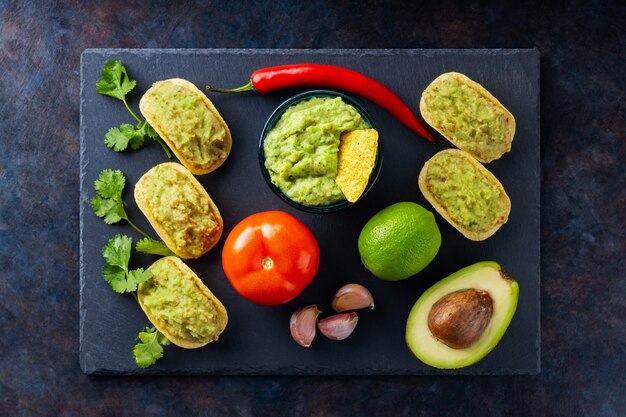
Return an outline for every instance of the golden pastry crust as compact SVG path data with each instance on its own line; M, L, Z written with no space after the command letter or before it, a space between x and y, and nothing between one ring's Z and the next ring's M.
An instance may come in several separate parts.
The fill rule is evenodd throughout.
M139 103L140 111L147 121L167 144L184 166L195 175L202 175L213 171L223 164L231 151L232 139L230 131L226 123L208 97L192 83L184 79L175 78L166 80L155 82L151 88L143 95ZM203 145L198 136L192 138L193 143L192 147L197 148L202 156L203 161L193 161L190 152L181 147L177 136L181 135L182 130L173 128L157 114L155 96L159 96L155 90L164 84L180 88L186 93L198 98L214 119L216 126L212 126L211 130L219 131L216 140ZM180 125L180 120L175 121ZM209 138L202 138L206 141ZM166 104L171 107L170 103Z
M431 82L422 94L420 101L420 112L426 122L454 145L468 153L481 162L490 162L499 158L505 153L510 151L516 128L515 118L493 95L482 86L461 73L449 72L441 75ZM463 143L462 139L456 134L454 129L449 129L449 126L455 126L455 121L450 119L443 121L439 117L435 117L433 110L427 103L425 96L431 94L436 95L435 91L446 82L456 82L465 86L477 93L485 105L500 113L504 123L504 128L501 137L494 140L488 140L489 143L480 143L483 141L472 141L468 143ZM478 128L482 123L479 118L471 109L467 109L468 113L464 115Z
M457 149L448 149L438 153L426 162L419 175L418 184L422 193L427 200L444 219L470 240L477 241L481 241L486 239L493 235L503 224L507 222L511 207L511 202L502 185L493 174L486 169L481 163L465 152ZM496 203L499 207L490 225L482 230L471 230L457 219L452 216L449 208L444 200L438 196L434 195L431 189L429 176L431 168L438 159L447 156L451 156L461 161L467 162L475 171L482 178L490 185L497 196L497 202L491 202L492 205ZM452 176L447 181L453 182L459 179ZM463 186L459 186L458 189L463 189Z
M145 304L145 300L149 286L152 285L151 281L155 279L165 279L166 277L156 275L150 280L139 284L137 294L138 301L142 309L152 324L173 343L181 348L192 349L198 348L218 339L219 335L223 332L228 322L228 315L224 306L219 300L204 284L193 271L178 258L171 256L162 258L157 261L147 269L154 274L156 266L171 268L178 276L192 281L193 287L199 291L205 299L211 306L217 321L215 333L208 337L202 338L197 340L182 338L173 334L172 330L166 322L157 318L155 314Z
M141 177L135 186L134 196L138 206L159 236L174 253L183 259L198 258L215 246L221 236L223 229L223 221L218 209L204 188L186 168L176 163L163 163L152 168ZM148 187L160 186L158 199L149 192ZM192 192L183 192L174 188L186 187ZM190 215L200 216L203 220L201 224ZM162 196L169 193L175 197L168 199ZM179 182L174 184L170 179L176 177Z

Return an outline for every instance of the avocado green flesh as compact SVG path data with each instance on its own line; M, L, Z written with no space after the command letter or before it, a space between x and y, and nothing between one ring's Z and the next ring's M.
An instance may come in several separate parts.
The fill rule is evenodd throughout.
M508 327L516 309L519 289L517 283L509 278L505 279L501 273L501 268L496 262L481 262L462 269L438 282L427 290L417 301L410 312L406 329L406 341L410 349L417 358L428 365L442 369L456 369L471 365L477 362L489 353L498 343ZM450 293L461 290L471 288L487 291L491 296L493 303L493 314L489 324L478 341L470 347L462 349L455 349L448 346L434 337L428 326L428 316L433 305L440 299Z
M158 128L184 157L189 162L198 166L210 166L218 160L223 159L226 143L226 131L222 122L207 106L200 94L171 82L166 81L155 83L146 94L145 105L146 109L156 121L152 121L153 127Z
M338 153L341 133L345 131L365 129L370 127L354 107L344 102L340 97L332 98L315 97L289 107L267 135L264 141L265 166L268 171L272 183L276 186L288 197L298 203L314 206L327 205L346 199L334 180L337 174Z
M441 152L433 157L429 162L426 180L426 185L434 199L445 208L450 218L456 223L462 225L465 229L475 232L483 232L490 229L497 223L502 222L500 218L507 210L501 198L499 188L494 186L484 174L473 164L467 159L451 153Z
M445 136L451 137L459 148L476 155L485 160L497 159L506 151L509 144L506 135L507 112L480 92L462 82L457 77L449 77L439 82L432 84L424 91L423 97L435 126L443 132Z
M155 276L151 279L139 286L138 295L147 311L148 318L166 326L167 331L177 338L190 341L208 341L215 340L221 331L218 320L219 314L214 305L197 286L195 280L189 276L189 271L183 271L167 258L162 258L151 266L148 270Z
M207 245L211 245L212 241L210 237L217 227L217 223L209 210L210 204L208 196L198 190L188 178L177 170L164 166L155 166L154 173L144 183L142 191L149 207L151 213L178 248L183 249L193 256L199 256L204 253Z

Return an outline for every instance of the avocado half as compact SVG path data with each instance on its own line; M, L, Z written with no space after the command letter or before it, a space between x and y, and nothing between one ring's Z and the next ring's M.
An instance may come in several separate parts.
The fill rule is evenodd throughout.
M486 356L498 343L506 331L515 312L518 300L519 288L518 283L506 275L498 263L490 261L483 261L464 268L441 280L424 292L411 309L407 322L406 331L406 341L409 348L416 357L428 365L441 369L455 369L464 367L474 364ZM474 290L483 294L486 292L491 299L491 304L490 318L479 337L470 346L462 348L452 348L434 335L429 324L429 316L436 303L441 300L450 299L450 294L467 292L467 290ZM472 314L465 314L466 326L472 326L471 320Z

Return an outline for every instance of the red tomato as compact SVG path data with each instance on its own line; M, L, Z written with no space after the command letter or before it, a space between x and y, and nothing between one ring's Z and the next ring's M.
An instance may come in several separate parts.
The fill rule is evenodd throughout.
M268 211L254 214L246 218L236 225L226 239L222 254L222 262L224 271L234 289L243 297L258 304L271 305L285 303L293 299L311 282L318 270L320 255L319 245L310 230L301 222L290 214L279 211Z

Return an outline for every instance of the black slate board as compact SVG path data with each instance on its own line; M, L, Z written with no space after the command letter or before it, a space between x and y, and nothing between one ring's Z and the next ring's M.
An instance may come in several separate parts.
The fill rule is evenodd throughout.
M88 49L81 56L81 190L80 365L87 374L327 374L351 375L462 374L536 374L540 368L540 267L539 52L533 50L153 50ZM226 225L222 240L210 253L190 264L229 310L229 325L218 342L196 350L167 347L164 358L146 370L137 369L130 354L138 331L150 323L132 297L114 293L99 273L104 262L100 249L114 234L122 233L141 238L126 224L109 226L92 214L88 201L94 192L92 184L102 168L122 169L128 178L124 198L130 218L144 230L153 231L133 201L132 188L140 176L152 166L167 160L161 148L151 141L138 152L116 153L105 147L102 139L109 128L132 120L121 102L95 93L95 84L105 59L120 59L138 84L128 100L136 112L140 96L156 80L177 77L186 78L201 88L207 84L229 88L246 83L252 71L265 66L302 62L325 63L349 67L383 82L417 112L420 93L439 74L449 71L460 71L484 86L516 116L517 129L511 153L486 166L501 180L513 203L509 222L485 242L470 242L437 215L437 221L442 233L442 246L433 263L415 277L394 284L375 279L360 263L356 242L362 225L379 210L398 201L414 201L432 210L417 188L417 176L424 162L436 152L451 145L437 134L438 147L416 136L374 103L353 95L372 114L385 148L382 170L374 187L357 205L338 213L317 215L297 211L278 199L267 187L259 169L257 155L258 140L265 121L279 103L305 88L262 96L251 93L236 95L208 94L233 132L233 151L224 165L215 172L198 178L218 205ZM497 260L520 284L520 297L516 315L501 342L485 359L471 367L455 371L440 371L426 366L412 356L404 341L404 326L410 308L424 290L438 280L463 267L481 260ZM239 297L227 282L220 265L223 239L237 222L251 213L274 209L292 213L311 228L321 244L322 258L318 276L295 301L276 307L257 306ZM347 282L360 282L370 289L376 298L377 309L359 312L360 321L352 337L342 342L332 342L319 335L310 349L301 348L291 340L288 325L291 313L300 306L314 303L328 313L333 292ZM149 266L157 257L134 255L132 267Z

